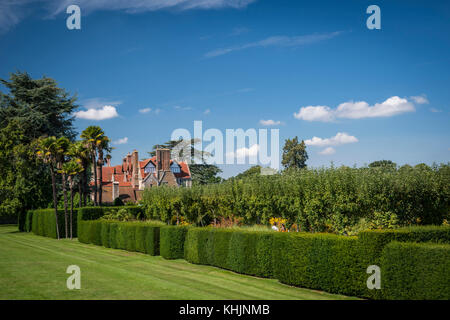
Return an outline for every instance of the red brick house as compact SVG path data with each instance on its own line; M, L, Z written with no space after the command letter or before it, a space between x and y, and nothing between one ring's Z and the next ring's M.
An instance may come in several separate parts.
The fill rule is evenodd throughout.
M140 161L136 150L124 157L121 165L111 166L109 160L106 166L102 166L102 202L112 202L118 197L125 201L136 201L140 200L144 189L164 185L179 187L179 186L190 187L192 183L191 176L188 164L184 162L180 162L170 159L170 149L157 149L155 157ZM100 180L98 173L98 184Z

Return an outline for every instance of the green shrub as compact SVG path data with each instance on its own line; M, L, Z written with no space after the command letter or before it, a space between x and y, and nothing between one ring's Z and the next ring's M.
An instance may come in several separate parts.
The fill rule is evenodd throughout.
M414 243L410 243L390 242L384 249L381 258L381 285L384 297L388 299L414 299L421 300L430 299L437 300L435 299L450 300L450 279L449 275L450 265L450 244Z
M113 206L117 207L119 206L123 206L125 205L121 198L117 197L118 198L115 198L113 202Z
M143 223L138 223L137 226L135 235L136 245L136 251L149 254L153 256L159 255L160 249L160 227L149 224Z
M136 242L135 235L137 226L134 224L131 223L129 224L124 225L124 229L125 233L124 233L126 245L125 243L125 250L130 251L136 251Z
M118 247L117 235L118 231L118 223L110 223L109 228L109 242L110 248L112 248L117 249Z
M163 258L168 259L180 259L184 258L184 246L187 227L177 226L165 226L160 229L160 253Z
M110 247L110 227L112 222L106 222L102 224L101 233L101 245L108 248Z

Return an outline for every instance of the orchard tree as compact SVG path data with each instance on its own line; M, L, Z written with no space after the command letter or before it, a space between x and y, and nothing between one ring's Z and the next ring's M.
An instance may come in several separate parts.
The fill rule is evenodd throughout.
M284 147L283 146L282 164L286 169L290 169L294 168L299 169L306 168L306 162L308 159L308 155L306 150L306 146L303 140L299 143L297 135L294 139L286 139Z

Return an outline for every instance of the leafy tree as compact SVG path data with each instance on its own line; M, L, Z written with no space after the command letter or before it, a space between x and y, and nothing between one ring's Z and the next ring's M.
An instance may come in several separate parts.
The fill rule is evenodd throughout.
M191 164L189 167L191 174L193 184L200 185L210 184L215 183L220 183L223 178L216 176L223 171L215 165L209 164Z
M147 153L152 157L156 155L156 149L166 148L172 151L172 153L175 153L175 160L179 161L190 162L188 163L194 162L197 158L201 163L205 163L206 158L208 158L211 154L207 152L196 149L195 146L199 141L198 139L184 140L181 139L177 140L170 140L163 144L158 144L153 146L153 150ZM185 150L190 150L190 154L185 154Z
M258 176L261 174L261 169L262 167L258 165L255 165L243 172L232 178L237 179L243 179L251 177Z
M61 137L56 140L56 153L58 173L62 174L61 175L62 181L62 189L64 201L64 209L65 227L65 231L66 239L68 236L68 219L67 188L66 190L67 178L66 173L63 169L63 166L66 161L66 156L70 146L70 140L66 137Z
M76 98L70 96L65 90L58 87L56 81L50 78L32 79L28 73L17 72L10 75L9 79L0 79L0 84L7 90L0 90L0 216L11 216L34 208L45 207L52 202L51 171L49 167L38 160L33 142L38 137L53 136L57 137L66 136L72 140L75 135L72 124Z
M368 166L371 168L381 168L392 169L396 169L397 164L393 162L390 160L378 160L380 161L375 161L369 164Z
M299 144L298 137L291 139L286 139L284 147L283 146L282 165L287 169L295 168L299 169L306 168L306 162L308 159L308 155L306 150L306 146L303 140Z
M97 146L98 156L99 175L100 174L99 180L100 180L99 191L98 198L99 196L99 201L100 207L102 204L102 196L103 172L102 168L106 159L106 157L104 157L104 152L111 152L112 148L109 145L110 140L107 136L103 135L98 140ZM106 156L110 156L109 154Z

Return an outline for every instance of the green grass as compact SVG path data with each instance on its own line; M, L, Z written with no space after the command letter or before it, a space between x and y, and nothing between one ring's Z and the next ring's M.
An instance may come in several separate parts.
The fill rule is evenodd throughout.
M183 260L168 260L143 254L129 252L80 243L76 240L58 240L37 236L30 233L19 233L16 226L0 226L0 299L331 299L355 299L348 297L284 285L273 279L265 279L242 275L212 267L190 264ZM66 268L70 265L78 265L81 270L81 290L69 290L66 286L67 275Z

